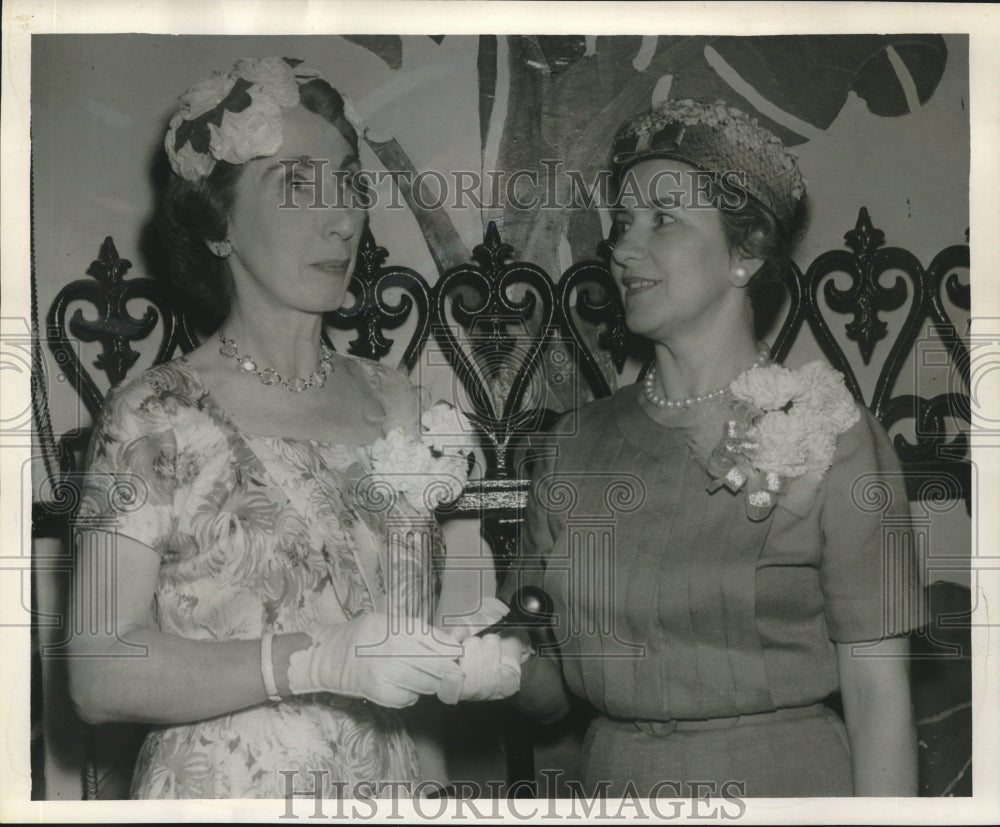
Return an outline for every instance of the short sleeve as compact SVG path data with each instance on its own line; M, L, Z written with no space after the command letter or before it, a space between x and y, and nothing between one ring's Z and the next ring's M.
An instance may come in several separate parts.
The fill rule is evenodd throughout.
M920 625L924 616L920 577L903 472L896 454L884 429L867 408L861 408L861 418L839 438L832 464L825 477L825 491L821 520L823 540L820 577L830 638L838 642L871 641L902 634Z
M174 527L174 503L177 439L161 400L152 384L140 379L111 392L106 401L90 443L78 517L82 524L117 531L162 553Z

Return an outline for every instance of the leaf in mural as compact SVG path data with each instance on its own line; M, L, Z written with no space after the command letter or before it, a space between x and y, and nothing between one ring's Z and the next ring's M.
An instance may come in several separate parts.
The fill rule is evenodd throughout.
M535 37L511 36L509 40L509 60L511 67L518 66L517 72L511 70L510 85L501 154L505 162L509 158L512 164L501 163L500 168L506 170L537 169L539 157L550 157L547 153L551 145L545 140L543 133L543 119L549 104L547 97L549 82L549 72L547 63Z
M908 114L910 109L902 83L898 81L897 72L888 57L889 46L895 51L914 84L921 106L930 99L943 75L947 60L947 48L943 38L936 35L898 35L886 38L886 48L862 67L855 81L854 89L867 103L870 111L880 116L898 116Z
M903 85L887 54L889 49L895 50L915 85L921 105L929 99L943 74L948 52L942 37L935 35L860 35L843 37L825 36L729 37L713 39L711 46L729 66L718 73L726 86L721 95L736 104L746 106L746 100L730 85L731 73L784 112L825 131L836 118L852 90L867 101L869 110L879 116L898 116L910 112ZM761 121L778 128L787 143L801 143L804 138L758 114ZM688 96L683 82L672 96ZM692 94L702 94L699 85L692 87Z
M344 39L363 47L374 54L382 60L393 70L398 70L402 65L402 42L400 36L390 35L343 35Z
M399 190L417 222L429 252L440 274L451 267L468 262L471 256L446 210L427 208L424 200L414 197L411 185L418 173L409 157L395 138L379 141L367 136L365 141L386 169L399 173L398 184Z
M539 167L541 159L560 159L565 170L578 171L585 182L591 182L607 164L611 134L624 119L648 105L654 88L660 77L680 65L698 65L707 38L678 37L658 39L656 55L644 71L636 71L632 61L642 45L642 37L598 37L595 54L580 58L553 81L547 73L527 72L511 64L511 72L533 80L540 87L535 94L546 106L541 111L541 154L530 155L523 150L516 159L505 154L506 143L502 143L500 167L504 169L533 169ZM506 239L528 258L554 273L558 262L558 246L571 210L546 210L540 211L505 211ZM583 234L574 233L570 241L574 259L592 257L596 240L583 241ZM556 178L558 203L570 203L570 185L567 177ZM532 134L532 124L519 122L515 135ZM528 115L523 107L517 113L522 117ZM594 227L597 213L589 224ZM507 166L511 160L519 166Z
M551 103L544 113L543 131L550 144L557 145L576 146L580 137L595 120L608 121L607 104L613 105L615 112L625 111L625 118L640 100L647 101L659 75L636 72L632 61L642 45L642 38L637 36L598 37L596 54L579 59L552 81ZM631 81L640 77L644 79L642 91L629 96L628 88ZM610 136L605 133L605 144L610 146ZM623 94L631 100L620 101Z

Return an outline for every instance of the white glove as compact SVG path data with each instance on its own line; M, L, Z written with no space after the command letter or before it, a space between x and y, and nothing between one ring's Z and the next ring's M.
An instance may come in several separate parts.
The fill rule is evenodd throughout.
M460 643L470 636L495 624L509 613L509 607L502 601L492 596L483 596L481 607L477 612L457 618L452 622L446 618L443 622L443 629L456 641Z
M324 691L346 696L365 698L381 706L399 708L410 706L423 694L435 694L446 677L453 683L461 680L462 672L455 660L462 654L462 648L441 631L400 634L390 634L388 619L383 613L366 614L341 624L324 626L312 634L313 646L291 654L287 676L290 690L294 695Z
M518 637L487 634L482 637L470 636L463 641L463 653L459 663L461 670L458 676L451 672L444 674L436 694L443 703L454 704L460 701L482 701L497 700L508 697L519 690L521 675L521 663L530 655L530 650Z

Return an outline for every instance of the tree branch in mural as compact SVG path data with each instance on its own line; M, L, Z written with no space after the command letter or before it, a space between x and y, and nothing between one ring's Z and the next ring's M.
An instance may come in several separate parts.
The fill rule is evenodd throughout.
M426 206L428 199L413 199L411 182L415 179L417 172L409 158L395 138L384 141L376 141L366 137L366 142L386 169L405 174L398 176L399 191L415 216L439 275L451 267L468 262L472 256L462 240L445 209L430 209Z
M398 179L399 190L416 219L438 272L439 276L447 269L469 261L472 255L456 230L446 211L441 209L427 209L421 205L427 201L413 198L411 186L407 182L412 181L418 172L407 154L395 138L382 141L365 138L366 142L386 169L394 172L403 173ZM345 35L344 39L364 48L377 56L393 71L399 70L403 63L403 46L401 37L396 35ZM428 37L440 46L445 36L434 35Z

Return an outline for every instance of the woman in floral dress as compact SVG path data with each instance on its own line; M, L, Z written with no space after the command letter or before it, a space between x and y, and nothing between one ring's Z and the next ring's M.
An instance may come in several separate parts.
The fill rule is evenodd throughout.
M458 492L467 468L465 455L432 451L421 426L421 399L404 375L375 363L334 353L321 343L322 316L343 304L366 217L352 182L358 167L357 122L349 105L319 74L292 59L241 59L229 73L217 73L184 93L164 141L173 172L159 216L176 285L221 324L218 334L187 355L147 371L110 394L93 437L78 525L75 616L102 620L78 629L70 668L71 698L86 722L133 721L155 724L139 755L130 794L145 798L286 797L291 791L316 790L326 797L408 795L421 777L414 746L397 712L427 694L449 702L507 696L518 686L520 651L513 643L440 631L430 624L434 587L430 555L441 552L440 534L430 515L436 501L423 490ZM497 619L496 607L489 604L483 625ZM449 418L435 409L437 429Z
M598 711L582 747L586 792L640 797L735 796L916 795L916 745L906 668L906 632L920 617L912 544L906 542L907 500L897 459L886 434L867 409L853 401L840 374L820 360L793 371L773 363L755 328L768 330L765 297L784 269L806 186L794 158L772 134L723 101L669 100L626 122L615 137L614 162L620 189L611 266L631 332L652 340L656 360L643 381L581 409L557 425L558 449L535 475L518 574L507 577L507 591L529 581L543 586L554 599L559 658L532 658L524 665L519 703L542 720L555 720L566 712L570 693L590 702ZM824 701L840 691L843 719Z

